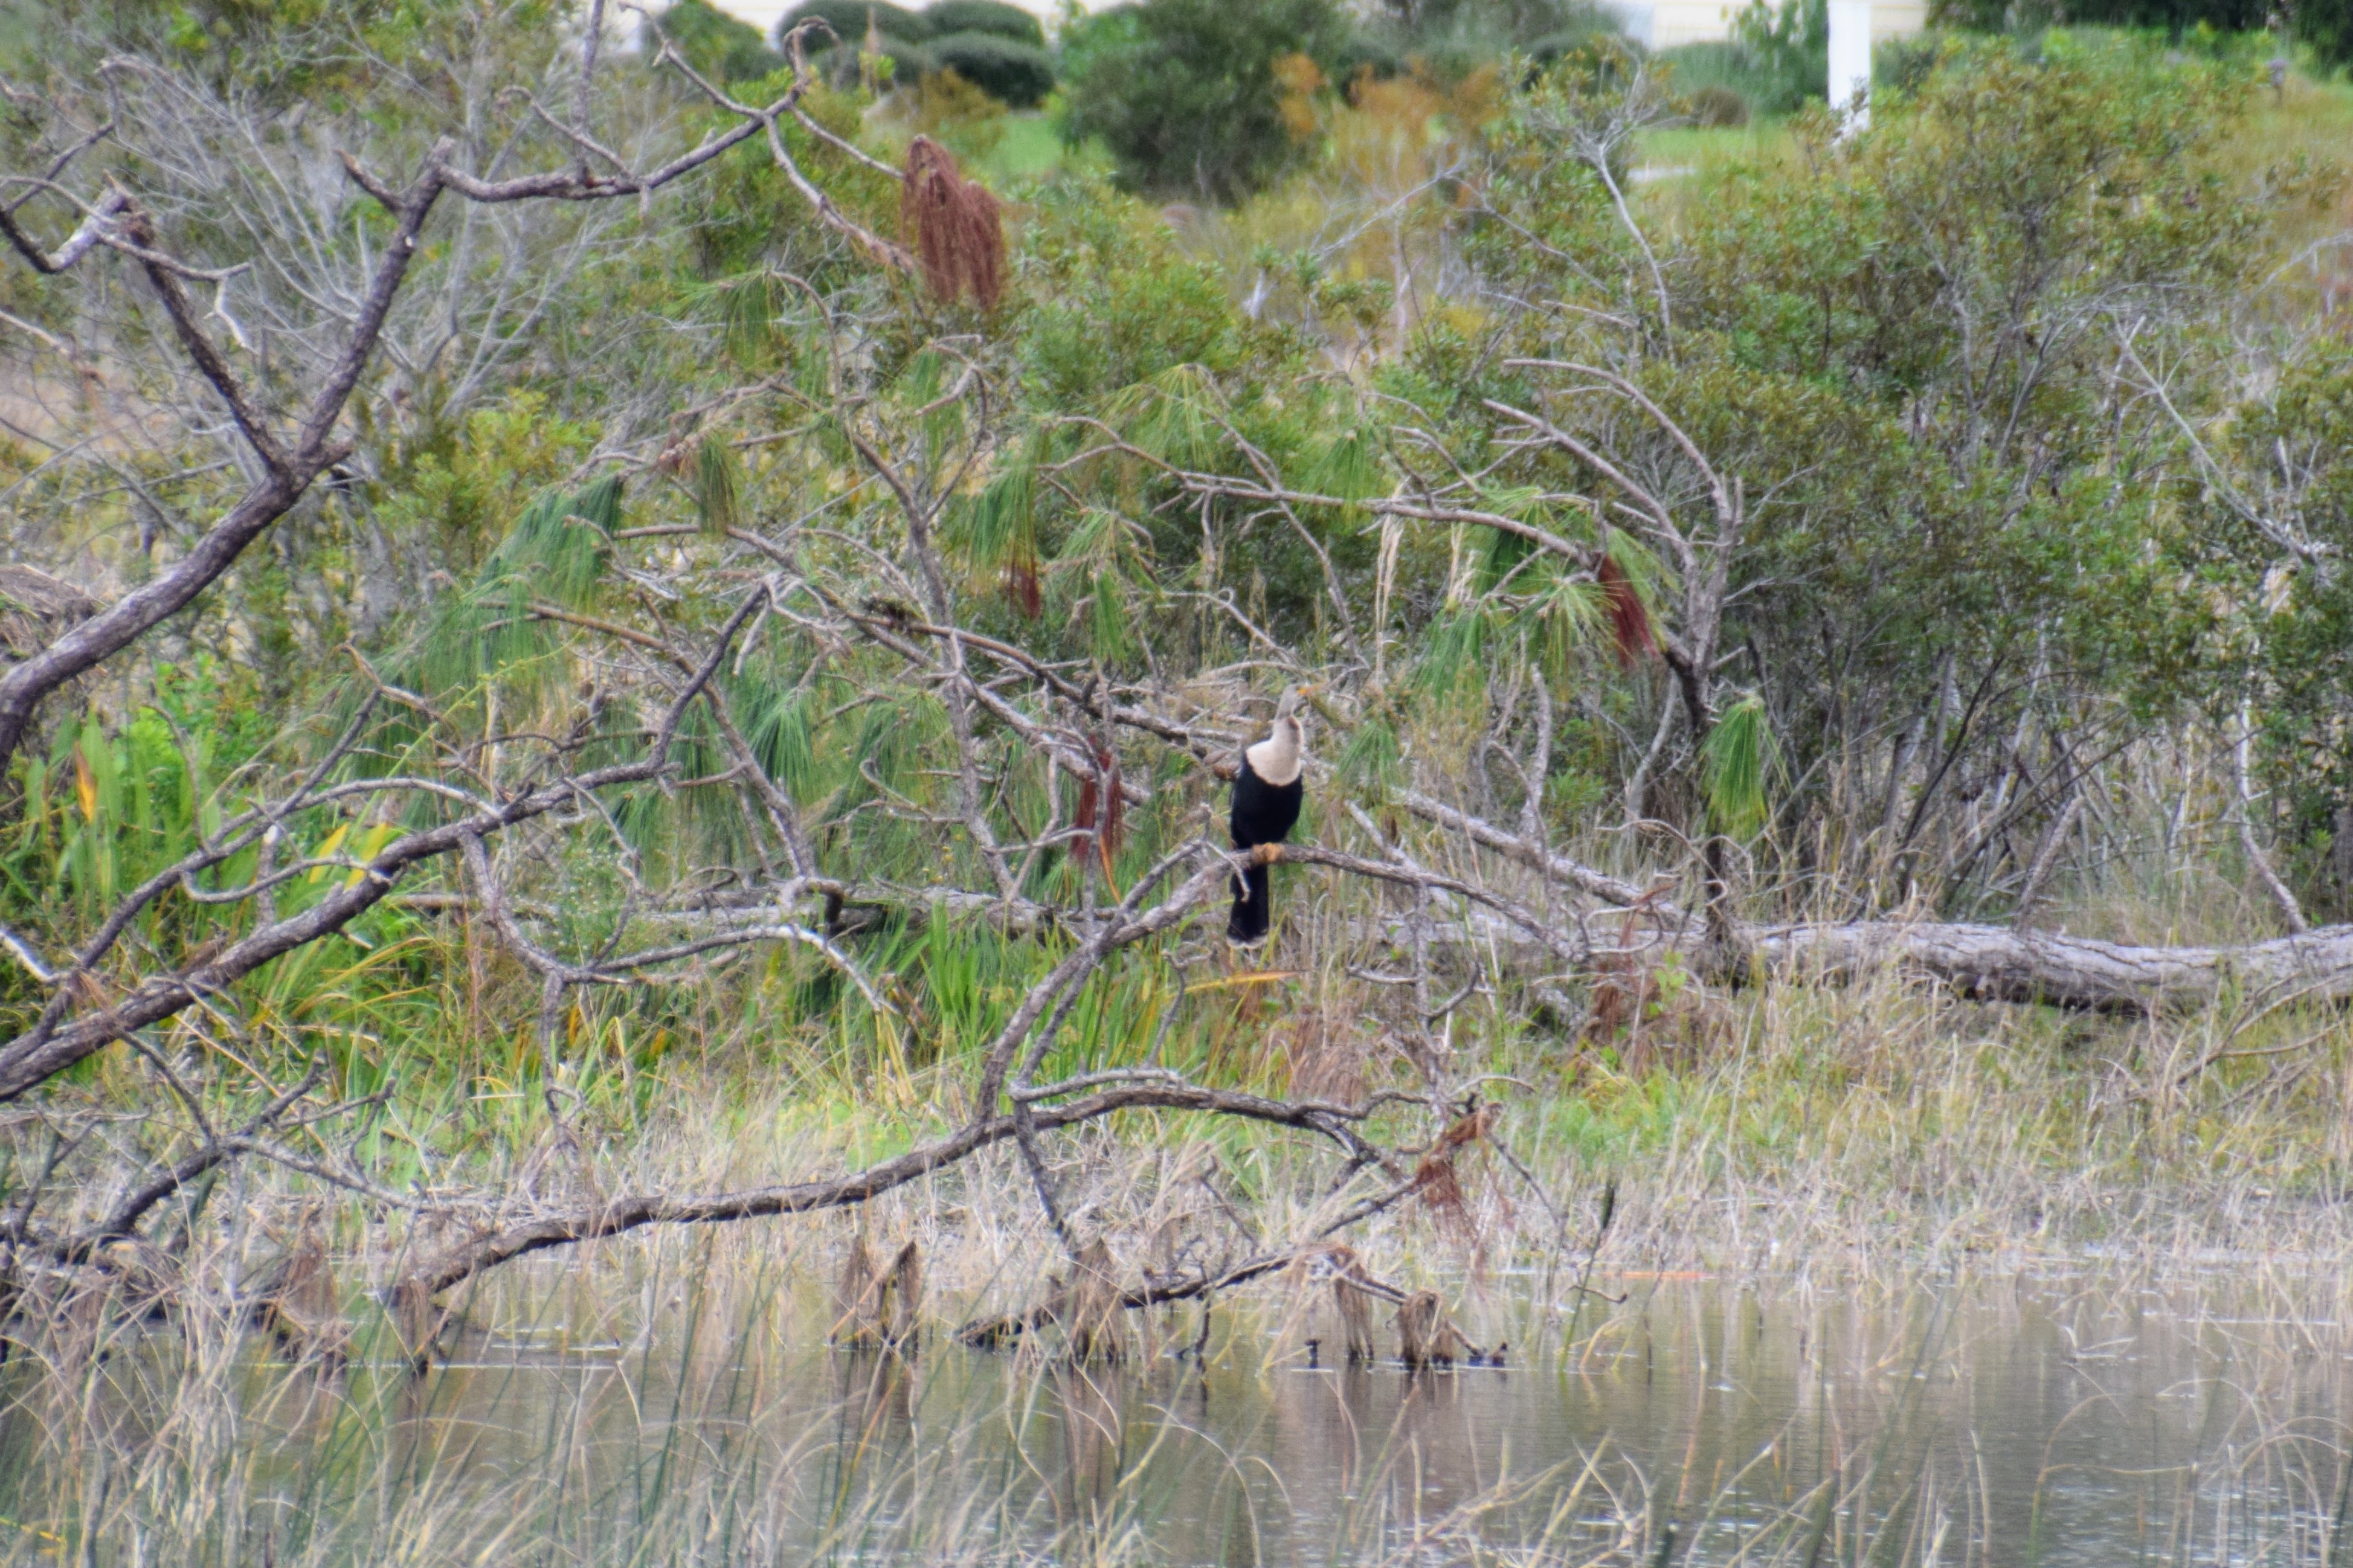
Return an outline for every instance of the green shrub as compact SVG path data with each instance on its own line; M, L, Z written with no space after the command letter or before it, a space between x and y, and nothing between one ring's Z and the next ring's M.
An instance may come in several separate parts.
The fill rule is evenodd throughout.
M1041 23L1030 13L1001 0L942 0L921 13L933 37L944 37L959 34L975 33L996 35L1043 48L1047 42Z
M698 71L723 81L749 80L765 77L786 68L783 57L767 47L758 30L698 0L677 0L658 16L658 25Z
M1736 18L1731 40L1691 43L1661 51L1657 58L1671 68L1672 89L1693 99L1695 110L1702 93L1722 109L1715 93L1727 92L1739 98L1747 110L1770 115L1790 114L1809 100L1822 100L1827 94L1827 6L1824 0L1784 0L1778 11L1762 0L1756 0ZM1708 123L1738 123L1746 121L1715 121Z
M1379 0L1344 50L1340 78L1347 80L1361 64L1370 64L1378 77L1416 70L1449 82L1517 51L1544 66L1619 31L1616 17L1594 0Z
M1734 42L1705 41L1682 45L1660 51L1653 58L1667 70L1667 82L1672 91L1689 95L1711 87L1725 87L1746 98L1757 82L1742 47Z
M885 34L882 39L881 58L889 64L889 81L892 86L914 84L940 68L928 46ZM812 63L824 79L842 89L855 84L858 79L861 44L855 40L830 47L813 56Z
M1350 83L1365 73L1378 79L1393 78L1410 70L1414 58L1395 38L1375 29L1358 29L1352 32L1335 58L1334 79Z
M1741 91L1753 107L1763 113L1791 113L1808 100L1828 98L1828 0L1783 0L1777 10L1765 0L1754 0L1734 21L1733 40L1754 85Z
M2353 6L2324 0L2299 0L2293 16L2293 30L2295 37L2310 47L2321 63L2331 68L2353 67Z
M1524 51L1536 64L1548 66L1575 52L1591 46L1597 38L1612 31L1605 26L1580 29L1577 28L1561 29L1543 35L1525 44Z
M1061 130L1072 145L1100 136L1116 162L1119 183L1126 189L1230 204L1269 182L1304 150L1284 123L1274 65L1286 56L1305 55L1328 71L1338 63L1347 41L1347 26L1335 0L1144 0L1144 4L1120 6L1076 23L1064 37L1063 70L1067 107Z
M2273 6L2272 0L1933 0L1931 23L1981 31L2034 32L2053 25L2159 29L2174 38L2200 26L2227 33L2262 29ZM2341 9L2342 0L2298 0L2297 10Z
M1661 52L1655 59L1666 71L1669 89L1675 94L1695 100L1701 93L1729 92L1739 99L1751 112L1766 112L1767 101L1779 98L1779 82L1758 71L1741 45L1731 42L1704 41L1679 46Z
M854 50L867 36L871 16L873 26L886 38L919 43L930 36L931 25L923 15L881 0L806 0L780 19L775 36L779 43L800 22L812 18L820 19L832 28L838 41ZM810 53L816 54L821 45L812 44Z
M2161 33L2170 44L2182 45L2221 39L2239 52L2266 57L2277 51L2277 42L2265 31L2275 16L2284 17L2290 37L2308 47L2324 69L2353 65L2353 5L2339 0L1935 0L1930 14L1933 25L1980 31L2031 34L2053 26L2120 27Z
M1736 91L1725 86L1710 84L1693 93L1690 98L1689 117L1694 125L1704 128L1727 128L1746 125L1751 117L1747 101Z
M1949 37L1931 31L1883 40L1873 50L1873 75L1874 95L1883 88L1900 95L1915 93L1927 84L1950 42Z
M1007 104L1018 108L1035 107L1055 86L1052 60L1042 48L991 32L963 32L932 38L924 47L938 68L948 69Z

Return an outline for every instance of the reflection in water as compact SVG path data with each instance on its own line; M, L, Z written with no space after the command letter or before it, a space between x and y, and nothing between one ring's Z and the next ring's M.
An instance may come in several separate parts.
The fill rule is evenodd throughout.
M578 1344L564 1333L479 1335L427 1378L402 1375L396 1352L339 1382L258 1366L223 1432L233 1448L188 1465L237 1479L242 1510L214 1523L214 1561L378 1562L385 1536L427 1531L439 1544L416 1560L461 1562L526 1537L564 1563L955 1563L1001 1560L1242 1564L1398 1562L1653 1563L1672 1531L1677 1563L2353 1563L2344 1458L2353 1347L2329 1286L2241 1308L2228 1291L2088 1290L2063 1284L1912 1291L1880 1300L1635 1284L1636 1296L1606 1318L1584 1313L1573 1342L1533 1311L1511 1327L1528 1352L1509 1370L1309 1365L1271 1326L1240 1323L1205 1367L1165 1353L1094 1365L935 1343L917 1353L825 1349L823 1309L733 1314L675 1302L630 1343ZM0 1519L34 1519L66 1482L56 1410L37 1411L20 1386L0 1408ZM149 1364L121 1357L97 1410L119 1441L160 1448L193 1425L160 1405L162 1348ZM135 1489L112 1495L125 1539L169 1540L176 1519Z

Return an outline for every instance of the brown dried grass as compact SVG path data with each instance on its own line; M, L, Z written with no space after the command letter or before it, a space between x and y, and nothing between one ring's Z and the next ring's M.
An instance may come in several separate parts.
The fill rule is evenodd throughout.
M1305 1011L1288 1025L1277 1026L1275 1042L1291 1062L1291 1092L1297 1098L1348 1104L1359 1103L1366 1095L1371 1045L1357 1027L1353 1013L1326 1007Z

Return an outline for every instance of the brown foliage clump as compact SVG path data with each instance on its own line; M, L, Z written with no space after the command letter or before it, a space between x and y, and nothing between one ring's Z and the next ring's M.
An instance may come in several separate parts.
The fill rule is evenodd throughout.
M1658 647L1649 614L1633 582L1613 557L1604 554L1596 575L1602 589L1611 622L1614 646L1621 666L1630 667L1639 657L1656 654Z
M1124 802L1118 755L1113 749L1097 742L1093 748L1094 772L1082 778L1074 826L1081 831L1093 836L1106 879L1113 875L1113 858L1124 841Z
M1500 1108L1491 1105L1460 1117L1450 1124L1419 1162L1414 1172L1415 1188L1424 1205L1445 1226L1477 1239L1457 1166L1457 1157L1465 1148L1484 1139L1493 1130L1500 1115Z
M1620 951L1601 960L1590 994L1590 1010L1580 1034L1578 1049L1569 1067L1572 1075L1580 1070L1588 1053L1607 1047L1617 1050L1621 1069L1637 1077L1658 1066L1692 1058L1732 1028L1730 1014L1680 970L1647 963L1632 951ZM1620 945L1630 948L1633 939L1633 917L1629 915Z
M845 1258L836 1293L836 1319L830 1339L839 1343L867 1343L880 1317L879 1283L872 1257L863 1236L855 1239Z
M1004 588L1008 598L1028 620L1036 620L1042 612L1042 589L1039 563L1034 555L1027 555L1009 562L1004 568Z
M1005 247L997 203L982 184L964 178L953 154L928 136L916 136L909 146L902 191L901 214L902 234L914 251L931 292L942 304L952 304L967 293L985 309L994 309L1003 294Z
M1501 1364L1502 1345L1492 1354L1470 1341L1446 1313L1440 1298L1435 1291L1420 1290L1408 1295L1393 1319L1399 1334L1400 1358L1409 1368L1452 1366L1459 1355L1472 1364Z

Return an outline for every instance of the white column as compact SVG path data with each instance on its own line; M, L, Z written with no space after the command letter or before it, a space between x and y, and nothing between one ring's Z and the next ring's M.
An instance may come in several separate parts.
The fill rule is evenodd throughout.
M1859 91L1868 95L1871 77L1873 0L1829 0L1828 94L1831 108L1843 110L1852 103ZM1864 107L1852 123L1858 128L1868 123L1867 96Z

